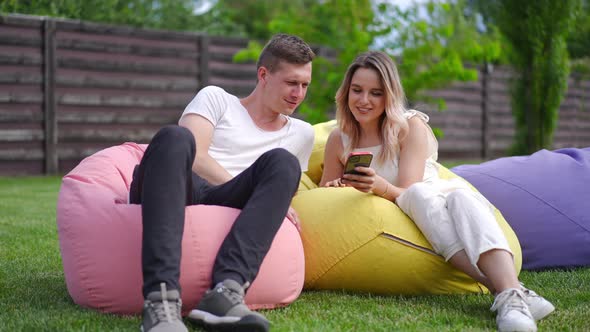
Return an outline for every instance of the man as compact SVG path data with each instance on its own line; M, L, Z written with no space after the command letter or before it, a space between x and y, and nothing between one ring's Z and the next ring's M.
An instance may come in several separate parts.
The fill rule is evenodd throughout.
M185 206L198 204L219 205L242 209L216 256L212 276L212 287L189 315L189 319L214 330L251 331L268 331L269 323L263 315L250 311L243 301L245 290L255 278L275 236L286 215L298 227L298 217L289 204L298 187L302 169L306 169L313 143L313 130L310 125L300 120L289 117L303 100L311 80L313 50L297 36L278 34L271 39L262 51L257 64L257 85L249 96L239 99L218 87L210 86L201 90L186 108L179 121L179 126L166 126L154 136L134 174L130 192L130 202L142 205L143 222L142 257L144 307L141 331L188 331L182 322L179 277L179 273Z

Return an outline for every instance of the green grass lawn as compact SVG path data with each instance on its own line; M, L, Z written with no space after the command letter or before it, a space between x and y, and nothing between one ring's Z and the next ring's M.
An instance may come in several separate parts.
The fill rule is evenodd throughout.
M140 316L120 316L104 314L77 306L69 297L64 279L59 249L56 222L56 202L61 179L56 177L29 177L13 179L0 178L0 331L138 331ZM288 307L264 312L272 322L274 331L495 331L494 314L489 311L493 297L485 295L420 296L416 297L398 296L379 296L338 292L328 292L304 291L298 300ZM552 301L557 308L556 312L538 324L540 331L590 331L590 268L569 271L533 272L523 272L520 277L528 286ZM191 331L199 331L194 326Z

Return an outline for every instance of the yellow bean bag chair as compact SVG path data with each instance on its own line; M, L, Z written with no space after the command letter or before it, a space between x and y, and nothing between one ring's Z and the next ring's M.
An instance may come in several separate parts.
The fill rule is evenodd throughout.
M316 145L313 151L308 172L303 176L299 191L292 203L299 215L302 225L302 235L305 257L305 289L340 289L381 294L417 294L488 293L487 289L462 272L454 268L435 252L417 227L394 203L373 195L360 192L353 188L317 188L323 166L323 150L327 136L335 124L335 120L316 125ZM520 271L522 260L521 249L517 237L497 209L496 218L508 241L514 256L515 268ZM443 178L458 177L441 165L439 175Z

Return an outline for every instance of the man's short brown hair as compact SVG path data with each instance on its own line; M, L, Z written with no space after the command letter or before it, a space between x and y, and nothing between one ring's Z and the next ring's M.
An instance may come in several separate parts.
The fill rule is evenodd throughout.
M257 64L257 68L263 66L271 72L277 71L281 61L293 64L305 64L311 62L315 56L315 54L307 43L297 36L285 34L275 34L272 38L264 47L259 57Z

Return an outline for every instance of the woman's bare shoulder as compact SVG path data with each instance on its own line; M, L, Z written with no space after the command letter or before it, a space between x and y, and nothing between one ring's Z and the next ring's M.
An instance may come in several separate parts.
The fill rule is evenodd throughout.
M340 129L341 128L334 128L330 133L328 137L328 142L334 142L332 141L339 142L342 144L342 133Z
M400 143L402 146L406 144L426 143L428 138L428 128L426 123L421 118L417 117L413 117L408 120L408 133Z

